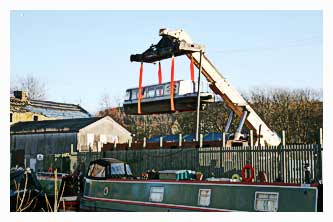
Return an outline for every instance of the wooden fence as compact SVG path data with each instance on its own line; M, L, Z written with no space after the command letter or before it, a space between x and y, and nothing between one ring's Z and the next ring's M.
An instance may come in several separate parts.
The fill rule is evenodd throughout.
M276 182L281 181L291 183L305 183L305 166L309 169L311 182L317 182L322 179L322 147L316 143L309 145L291 145L272 147L215 147L193 148L159 149L123 150L115 150L96 153L97 152L77 153L77 164L82 171L86 171L90 161L100 158L109 157L118 159L129 163L135 175L139 175L141 172L145 172L152 169L157 170L169 170L186 169L199 171L204 173L205 177L226 177L230 178L234 173L241 174L242 167L247 163L251 163L255 170L256 176L261 171L266 173L268 182ZM257 177L254 181L258 181Z

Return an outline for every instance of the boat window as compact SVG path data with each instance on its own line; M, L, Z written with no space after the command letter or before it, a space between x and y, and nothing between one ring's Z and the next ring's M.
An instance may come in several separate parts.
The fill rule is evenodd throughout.
M164 187L152 187L151 186L150 191L149 201L154 202L161 202L163 201L164 191Z
M256 192L255 195L255 202L254 209L257 211L276 212L278 209L278 194L280 193L272 192Z
M156 88L156 94L154 95L159 96L163 96L164 86L159 86L157 87Z
M164 94L166 95L170 95L170 83L168 84L166 84L164 90ZM179 82L175 82L174 85L174 95L177 95L178 94Z
M174 85L174 94L177 95L178 94L179 86L179 82L175 82Z
M105 167L96 163L92 164L91 164L89 168L88 175L88 176L93 177L101 178L105 177Z
M132 172L130 167L127 163L126 165L126 169L127 175L132 175Z
M132 91L131 100L136 100L137 98L138 91L139 90L135 89L133 90Z
M130 92L132 91L128 90L126 91L125 100L130 100Z
M149 87L148 92L148 97L153 98L151 97L155 97L155 87Z
M142 98L141 96L142 99L145 98L146 95L146 91L149 89L146 88L142 88L141 90L141 94Z
M114 163L112 164L111 165L111 175L125 175L124 163Z
M170 95L170 84L166 84L164 87L164 95Z
M198 198L198 205L201 206L208 206L210 205L211 193L211 189L199 189Z
M147 88L145 95L145 98L151 98L155 97L155 88L154 87L151 87Z

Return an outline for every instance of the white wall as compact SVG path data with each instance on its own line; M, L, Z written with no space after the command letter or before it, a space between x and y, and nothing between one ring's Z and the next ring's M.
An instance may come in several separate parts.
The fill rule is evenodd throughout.
M100 150L104 143L111 143L115 142L120 143L126 143L131 140L131 133L124 128L119 124L109 117L105 117L81 129L78 134L78 145L77 147L80 152L89 151L88 145L88 141L92 146L92 151L100 151Z

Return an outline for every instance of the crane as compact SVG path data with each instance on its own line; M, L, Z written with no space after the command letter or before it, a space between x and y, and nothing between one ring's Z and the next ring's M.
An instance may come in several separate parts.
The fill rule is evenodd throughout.
M209 85L213 92L221 97L225 103L231 110L225 131L228 130L234 114L241 118L237 128L237 129L230 143L236 142L241 140L242 135L241 131L244 124L246 125L249 130L253 130L254 134L254 145L261 145L276 146L280 144L281 140L277 133L271 130L266 124L258 115L245 99L241 95L217 69L204 52L206 46L194 43L188 34L182 29L171 30L167 29L160 29L159 34L162 38L156 45L152 45L151 47L141 54L135 54L130 56L130 60L138 62L154 63L161 60L170 58L173 56L180 56L184 55L193 61L194 65L198 68L200 73L206 78Z

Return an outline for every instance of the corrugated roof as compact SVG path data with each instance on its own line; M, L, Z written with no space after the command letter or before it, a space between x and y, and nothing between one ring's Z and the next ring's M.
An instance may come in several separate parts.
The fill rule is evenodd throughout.
M13 134L36 133L51 132L77 132L84 127L93 123L102 118L100 117L96 117L92 118L79 118L71 119L53 120L37 121L19 122L12 125L10 129L12 135Z
M10 109L11 107L11 112L29 112L38 113L48 117L59 119L83 118L87 118L92 117L92 115L80 106L75 104L61 103L49 101L35 100L28 100L23 102L21 100L11 96L10 100L11 104Z

